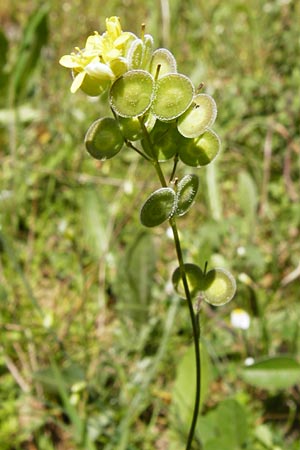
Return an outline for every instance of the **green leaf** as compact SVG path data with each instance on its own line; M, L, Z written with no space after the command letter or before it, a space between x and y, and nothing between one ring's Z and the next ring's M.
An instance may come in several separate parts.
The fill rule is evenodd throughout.
M148 198L142 207L140 214L140 219L142 224L147 227L153 227L159 225L170 218L173 214L175 210L176 206L176 195L173 189L167 187L165 188L161 188L152 193Z
M11 80L14 97L14 102L17 103L26 91L29 80L38 62L42 48L46 43L48 39L48 20L49 6L46 2L44 5L38 7L29 18L21 40L21 44L18 53L15 64L11 72Z
M118 123L115 119L108 117L99 119L92 124L88 130L85 137L85 144L86 148L90 155L97 159L102 160L110 159L118 153L121 149L124 143L124 139L121 133Z
M110 105L117 115L124 117L134 117L143 115L149 108L152 102L154 85L154 79L149 73L143 70L132 70L127 72L121 77L114 82L110 90Z
M154 277L156 269L156 254L152 235L146 232L142 232L136 237L130 245L124 257L120 258L118 265L118 272L116 278L116 294L118 298L118 302L117 306L123 317L130 317L136 326L144 326L147 319L149 307L151 303L152 291L154 284Z
M194 346L190 346L187 350L183 357L178 361L177 372L172 394L171 417L172 428L176 429L180 428L187 431L190 424L194 404L195 394L195 355ZM201 340L200 344L201 368L201 402L200 407L201 409L207 397L209 390L209 386L212 380L213 375L210 358L205 345Z
M197 194L199 186L199 180L198 176L193 174L189 174L184 177L178 182L177 187L177 198L178 198L176 210L174 215L180 216L184 215L188 211L192 205Z
M160 121L169 121L175 119L186 111L192 102L194 93L194 88L192 83L189 78L181 74L172 73L163 76L157 80L155 87L155 92L152 105L152 111Z
M153 279L155 271L156 257L154 249L154 245L152 237L147 233L141 233L130 247L127 254L127 266L128 280L137 302L146 309L150 302L153 283Z
M197 428L197 433L200 437L205 450L230 450L244 448L248 439L249 429L247 422L247 413L244 407L234 399L226 399L218 404L216 408L208 413L204 416L200 417Z
M299 383L300 377L300 365L294 358L286 356L274 356L276 357L266 358L255 363L250 366L244 367L241 373L243 380L252 385L263 389L270 390L287 389Z

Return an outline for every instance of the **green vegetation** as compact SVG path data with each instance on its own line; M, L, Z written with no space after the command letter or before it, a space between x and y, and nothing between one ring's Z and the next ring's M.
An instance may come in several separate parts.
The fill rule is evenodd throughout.
M185 2L116 1L101 2L76 0L52 1L41 7L33 0L26 2L4 0L0 7L0 137L1 147L0 212L0 450L25 449L144 450L161 449L182 450L186 441L194 396L192 340L186 305L170 287L172 274L178 263L165 224L149 231L141 228L139 206L155 186L152 172L124 148L116 158L104 162L92 160L82 143L89 124L108 114L107 99L88 101L84 93L70 94L70 76L57 64L60 58L95 30L102 32L105 18L116 14L122 18L123 29L139 33L143 21L158 46L168 47L176 57L179 72L189 75L196 86L204 82L203 92L213 96L218 106L217 132L222 142L222 154L211 166L201 168L197 202L188 215L179 219L185 254L201 267L227 267L237 280L237 293L233 301L219 309L203 304L201 352L203 368L201 415L197 424L195 449L209 450L297 450L299 446L300 374L299 361L300 193L300 96L300 46L299 35L300 3L291 1L234 0L230 2L192 0ZM246 310L251 319L250 327L234 328L229 319L236 308ZM245 365L252 357L255 364Z

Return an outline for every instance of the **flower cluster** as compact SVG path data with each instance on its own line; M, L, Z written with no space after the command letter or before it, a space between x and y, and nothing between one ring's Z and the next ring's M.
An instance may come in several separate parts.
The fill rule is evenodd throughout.
M85 142L88 152L96 159L109 159L116 155L124 145L139 140L145 157L151 160L156 159L160 162L177 157L186 165L194 167L202 167L212 162L220 151L220 140L211 128L215 121L217 113L215 101L210 95L198 92L189 78L178 72L176 59L170 51L164 48L154 49L152 36L143 32L140 38L130 32L123 32L118 17L106 18L106 32L100 35L97 31L87 39L85 48L81 50L77 48L75 53L63 56L60 60L60 64L70 69L73 75L72 92L76 92L79 88L89 95L99 95L109 89L109 102L115 118L102 118L93 123L87 133ZM149 135L149 139L145 137L145 130Z
M122 31L119 18L117 17L106 18L106 31L101 35L97 32L87 38L85 49L75 48L76 52L61 57L60 64L65 67L71 69L74 77L70 92L74 93L80 88L87 94L93 96L97 96L104 92L110 85L113 80L120 76L128 70L128 65L126 56L131 43L138 38L132 33Z

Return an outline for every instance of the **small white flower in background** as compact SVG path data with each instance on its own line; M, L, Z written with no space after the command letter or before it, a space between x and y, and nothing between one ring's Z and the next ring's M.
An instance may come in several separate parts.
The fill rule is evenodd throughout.
M246 251L245 247L241 246L240 245L237 249L237 255L240 256L245 256L246 252Z
M241 329L245 330L249 328L250 324L250 317L248 313L244 310L240 308L236 308L231 312L230 319L232 327Z
M255 361L253 357L247 357L244 362L245 366L249 366L253 365Z

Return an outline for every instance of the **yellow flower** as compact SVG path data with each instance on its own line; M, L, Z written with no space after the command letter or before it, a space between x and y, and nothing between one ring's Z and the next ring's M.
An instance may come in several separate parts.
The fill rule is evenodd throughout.
M119 18L117 16L106 19L106 31L101 36L96 32L87 38L86 44L84 49L75 48L76 52L61 57L60 64L65 67L71 69L74 78L71 87L71 92L74 93L80 88L89 95L99 95L106 90L114 79L120 76L128 70L126 55L130 43L137 38L133 33L122 31Z

